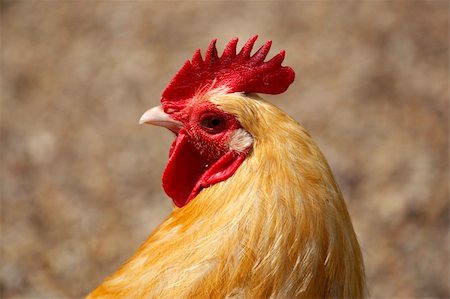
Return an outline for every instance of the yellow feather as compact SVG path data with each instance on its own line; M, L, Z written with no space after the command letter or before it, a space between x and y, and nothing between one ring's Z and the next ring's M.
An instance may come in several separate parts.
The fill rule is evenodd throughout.
M324 157L309 135L300 125L281 110L255 96L249 97L238 94L222 94L209 98L222 109L236 116L244 128L253 138L253 150L231 178L205 189L187 206L175 210L152 234L133 256L114 274L90 294L88 298L321 298L327 297L360 298L366 295L363 260L347 209L340 190Z

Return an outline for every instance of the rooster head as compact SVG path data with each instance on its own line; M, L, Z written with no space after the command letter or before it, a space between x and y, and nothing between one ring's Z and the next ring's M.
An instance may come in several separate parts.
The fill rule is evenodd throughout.
M271 41L266 42L255 54L251 55L252 48L258 36L254 36L248 40L240 52L236 53L237 38L230 40L220 58L218 55L214 39L210 44L203 60L200 50L196 51L190 62L189 59L171 81L162 94L161 105L148 110L142 116L139 122L165 127L174 133L176 137L169 152L169 159L162 178L164 190L177 207L183 207L197 195L202 189L225 180L232 176L251 151L253 138L241 124L236 115L224 111L220 106L220 96L236 93L242 94L257 93L278 94L284 92L294 80L295 74L291 68L281 66L285 54L284 50L266 62L264 61L271 47Z

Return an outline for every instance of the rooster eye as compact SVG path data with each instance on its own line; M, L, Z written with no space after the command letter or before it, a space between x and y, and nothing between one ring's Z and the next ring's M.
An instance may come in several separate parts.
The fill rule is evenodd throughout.
M221 123L220 119L216 118L212 118L209 123L210 123L210 126L215 127L219 126Z
M216 133L221 132L224 128L224 120L218 116L207 116L201 120L201 124L202 126L207 132L212 133Z

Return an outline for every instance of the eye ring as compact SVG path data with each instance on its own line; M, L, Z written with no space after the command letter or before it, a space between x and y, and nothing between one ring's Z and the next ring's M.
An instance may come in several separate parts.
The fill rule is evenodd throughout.
M217 115L207 115L201 119L200 123L202 127L206 132L215 134L220 132L224 130L225 126L225 121L221 116Z

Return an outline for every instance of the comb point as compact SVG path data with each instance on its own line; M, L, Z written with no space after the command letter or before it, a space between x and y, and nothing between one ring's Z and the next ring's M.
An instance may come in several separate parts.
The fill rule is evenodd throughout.
M264 44L264 45L260 47L257 51L252 57L252 61L256 64L264 61L267 55L270 50L272 43L271 39Z
M245 58L249 58L255 42L258 37L258 35L255 35L249 39L243 47L239 55Z
M201 56L201 51L199 48L194 54L191 60L193 66L197 66L201 64L202 62L203 64L202 54Z
M205 55L205 62L210 63L215 62L217 59L218 61L218 55L216 45L217 39L213 39L211 42Z
M265 63L265 67L270 68L281 67L281 63L282 63L285 57L285 50L281 50L280 52L267 62Z
M233 57L236 56L236 50L237 44L239 39L236 37L229 41L229 42L225 48L223 52L222 57L223 58Z

